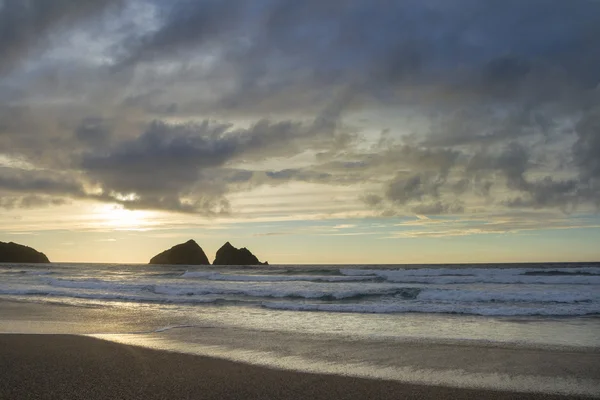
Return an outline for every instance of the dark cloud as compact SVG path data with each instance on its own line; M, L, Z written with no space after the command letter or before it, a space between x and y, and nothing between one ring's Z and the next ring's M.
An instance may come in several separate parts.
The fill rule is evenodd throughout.
M504 152L501 153L498 158L489 160L492 162L492 167L501 171L506 175L507 182L507 186L512 189L526 189L527 183L523 175L529 167L529 152L522 146L516 143L511 143Z
M381 196L373 194L367 194L362 197L363 202L369 206L372 207L376 207L380 206L383 202L383 198Z
M220 166L235 154L237 143L233 140L220 136L231 128L228 124L211 124L207 121L200 125L178 125L172 126L159 122L153 122L144 133L135 139L117 143L107 153L87 153L81 161L81 167L92 181L100 185L106 198L112 200L124 199L131 195L127 200L122 200L132 207L162 208L180 211L192 211L196 204L196 200L185 203L179 198L190 194L194 184L201 179L200 169ZM221 185L206 187L202 190L211 197L220 196L224 190Z
M422 215L429 215L452 214L459 214L464 211L464 207L461 203L448 204L438 201L434 203L426 203L418 205L412 208L412 210L415 214Z
M183 199L179 197L179 193L171 195L144 195L143 197L121 198L115 197L112 193L105 196L94 196L98 200L102 200L122 205L125 209L134 210L166 210L175 212L200 214L207 216L228 215L230 212L230 205L227 199L217 197L210 195L197 195L192 198Z
M10 71L10 79L0 79L0 154L28 162L30 170L0 170L0 188L13 196L5 204L35 205L21 196L85 198L119 203L128 208L151 208L216 215L233 211L228 199L232 193L293 182L356 186L362 193L364 206L391 215L411 212L428 215L469 212L473 206L527 209L555 208L567 212L597 204L600 197L600 127L598 87L600 80L600 2L592 0L488 0L409 0L400 2L289 0L230 1L198 0L87 0L27 1L5 0L0 5L0 73ZM108 6L125 4L104 27L94 25ZM400 116L390 122L385 115ZM26 68L14 68L21 61Z
M0 167L0 190L6 192L28 193L29 192L41 194L72 196L80 196L85 192L80 182L75 179L67 173L57 174L44 171L32 171L12 168Z
M82 120L75 130L75 137L81 141L92 146L104 146L108 141L111 134L111 128L109 123L102 118L98 117L87 117Z
M507 187L522 194L504 203L511 207L524 208L534 208L557 207L566 211L575 207L579 201L588 201L587 196L583 196L581 191L587 184L574 178L570 179L557 180L549 175L539 179L526 178L526 172L532 168L531 159L531 151L520 145L513 142L506 147L499 155L483 154L476 154L470 161L468 171L477 173L488 172L497 172L504 175Z
M589 182L595 180L600 180L600 102L597 108L586 114L579 122L576 127L577 141L574 145L573 149L573 153L576 165L580 168L582 181Z
M577 205L579 198L577 191L578 187L578 182L574 180L554 181L551 177L547 176L540 180L533 182L522 180L519 187L519 190L526 193L528 197L517 197L506 202L508 206L519 208L541 208L558 207L567 211Z
M446 182L444 176L423 173L406 177L405 174L399 173L389 184L385 193L387 198L395 203L403 205L413 201L421 201L427 198L438 198L440 195L439 191L441 186Z
M262 103L277 106L270 98L297 105L292 98L303 92L309 101L319 101L323 90L350 84L352 91L387 102L402 95L401 86L437 85L446 92L470 94L507 100L523 97L541 102L564 94L565 84L593 88L599 81L600 56L594 56L600 35L596 17L600 11L598 2L591 0L577 0L566 5L561 0L508 1L483 3L471 0L441 2L436 0L391 2L384 5L365 0L346 2L305 1L300 3L281 0L252 2L176 1L161 4L162 25L128 47L127 64L193 57L211 50L219 59L214 68L204 72L218 79L226 70L228 82L235 86L224 93L219 106L240 109L253 108ZM409 102L419 98L411 94Z
M253 172L225 170L227 163L246 161L258 158L293 155L304 150L302 143L309 144L315 148L326 148L328 142L335 141L334 137L327 141L328 133L321 129L320 122L305 125L291 121L273 122L262 120L247 128L234 128L232 124L206 121L198 124L170 124L154 120L143 134L134 139L117 143L106 153L88 153L83 156L80 167L91 180L101 186L105 197L125 202L132 207L162 208L179 211L190 211L200 207L226 204L222 196L227 192L227 183L233 184L249 180ZM320 175L291 170L278 172L270 172L265 175L272 179L290 179L294 173L297 180L318 179ZM131 194L131 200L120 200ZM188 202L182 202L180 198L189 198Z
M84 18L93 16L97 17L99 12L109 4L119 3L121 0L31 0L27 1L15 0L4 0L0 5L0 53L2 57L0 61L0 73L6 71L22 58L28 55L31 50L45 40L55 30L61 28L65 29L71 26L76 22Z
M19 127L18 121L19 123L22 119L26 111L25 107L6 104L0 102L0 135L8 133Z
M454 183L451 187L451 190L458 195L465 193L471 185L471 181L467 178L463 178Z
M420 145L428 147L484 146L488 147L505 144L512 141L538 135L542 135L550 139L552 135L558 136L556 121L565 116L558 110L554 111L555 115L550 116L535 107L519 104L513 104L496 106L482 100L479 104L457 105L457 108L441 115L431 117L433 127Z
M39 208L67 204L68 200L62 198L32 195L21 196L1 195L0 193L0 208L9 209L20 209Z
M287 170L273 171L268 171L265 173L267 177L271 179L276 181L280 180L287 181L291 180L308 181L327 181L331 179L331 174L325 173L317 173L313 171L304 171L300 169L285 169Z
M82 198L86 197L85 190L81 182L67 173L51 173L47 171L24 170L16 168L0 167L0 208L8 209L23 208L36 208L61 205L69 202L68 198Z
M503 200L499 195L498 202L507 207L525 209L557 208L565 212L571 212L583 203L596 203L597 186L591 181L587 181L574 175L560 179L549 175L541 176L538 163L541 158L534 156L534 151L515 141L496 150L488 149L470 154L455 152L452 158L426 157L416 148L408 146L400 147L404 152L412 153L413 157L401 157L395 163L389 161L383 164L391 168L403 166L399 160L408 161L405 166L414 168L420 173L399 172L384 185L384 198L377 196L362 200L369 206L378 210L384 202L389 202L388 207L397 207L412 206L411 210L416 213L431 215L449 213L453 214L465 211L465 205L461 199L476 196L487 198L489 204L492 187L497 187L499 193L509 193L513 196ZM417 161L432 160L438 161L422 163Z
M157 5L160 14L165 16L162 26L158 30L151 33L135 42L128 44L129 52L125 60L125 64L135 64L141 60L162 59L166 56L176 54L183 48L194 47L208 45L235 30L243 20L247 9L242 1L234 1L226 3L215 1L199 1L181 0Z

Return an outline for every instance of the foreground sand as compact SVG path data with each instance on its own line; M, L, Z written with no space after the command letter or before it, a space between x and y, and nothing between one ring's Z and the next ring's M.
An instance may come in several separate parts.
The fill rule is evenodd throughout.
M6 334L0 336L0 399L179 399L439 399L564 399L568 397L425 386L356 378L275 370L217 359L159 351L118 344L87 337L64 335L20 335Z

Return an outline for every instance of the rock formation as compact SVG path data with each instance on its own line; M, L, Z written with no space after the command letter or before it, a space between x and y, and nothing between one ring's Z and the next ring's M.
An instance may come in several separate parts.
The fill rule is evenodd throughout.
M217 251L215 261L214 259L213 265L268 265L268 262L262 263L246 248L237 249L228 242L227 242Z
M0 242L0 262L29 263L50 263L50 262L44 253L39 252L30 247L10 242L8 243Z
M195 265L210 265L208 258L200 246L193 240L190 240L184 243L179 244L155 256L150 260L149 264L172 264Z

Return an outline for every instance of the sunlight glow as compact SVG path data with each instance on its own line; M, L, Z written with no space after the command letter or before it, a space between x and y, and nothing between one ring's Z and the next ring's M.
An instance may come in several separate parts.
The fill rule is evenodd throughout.
M110 204L96 207L94 220L97 220L100 225L120 230L141 230L152 225L151 218L153 213L149 211L135 210L128 210L118 205L111 205Z

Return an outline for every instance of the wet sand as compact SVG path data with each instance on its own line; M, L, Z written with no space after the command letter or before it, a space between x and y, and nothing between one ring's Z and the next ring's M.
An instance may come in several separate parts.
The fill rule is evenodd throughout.
M88 337L69 335L31 335L1 334L0 339L0 399L150 399L362 399L565 399L574 397L540 394L531 394L406 384L398 382L277 370L212 358L161 351L119 344Z

